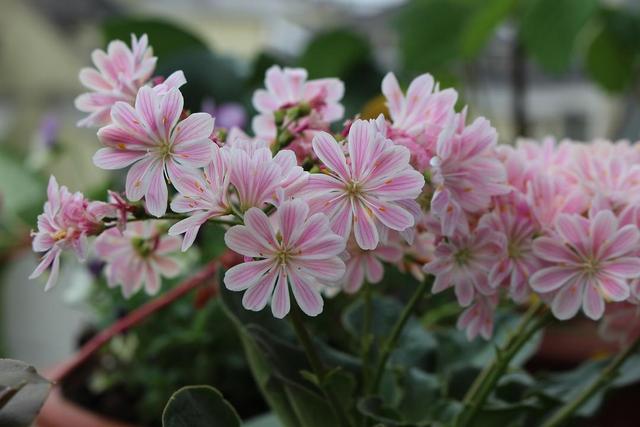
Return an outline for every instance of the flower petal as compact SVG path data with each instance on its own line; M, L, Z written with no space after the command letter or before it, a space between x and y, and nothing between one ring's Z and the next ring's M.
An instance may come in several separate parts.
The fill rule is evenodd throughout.
M93 163L98 167L102 169L112 170L124 168L141 159L147 155L145 152L139 151L132 151L120 150L112 148L101 148L93 155Z
M351 203L355 210L353 219L354 235L359 247L366 250L372 250L377 247L379 240L378 230L377 230L373 215L370 210L365 207L361 201L355 201ZM411 219L413 221L412 216Z
M151 175L149 171L153 169L155 165L159 164L159 160L151 156L146 156L146 157L135 163L128 171L126 179L126 195L129 200L133 201L137 201L142 198L149 188Z
M351 175L350 171L347 166L346 158L337 141L329 134L325 132L318 132L314 137L312 143L313 149L318 157L327 167L338 175L340 179L346 182L350 179Z
M161 217L166 213L168 198L168 192L167 185L164 178L164 172L162 163L158 161L148 170L147 174L149 177L149 185L145 195L145 205L149 213L157 217Z
M230 228L225 234L224 239L227 246L232 250L242 255L249 257L258 257L263 258L269 255L273 254L273 250L269 247L265 245L263 239L258 239L252 229L246 226L237 225Z
M607 275L609 274L602 274L598 276L599 286L600 290L608 300L618 302L626 300L630 295L630 289L627 281L618 277Z
M271 307L274 317L281 319L285 317L290 310L290 300L289 289L286 275L284 269L280 269L280 271L272 298L271 303Z
M266 274L260 277L258 281L243 294L242 303L246 309L254 311L260 311L265 307L272 295L276 279L277 279L278 270L274 268Z
M323 309L323 300L312 279L289 269L288 274L291 284L293 294L297 303L304 313L310 316L315 316L321 313Z
M294 268L301 269L307 274L316 278L320 282L324 284L327 282L334 282L340 280L344 276L345 270L345 264L340 258L334 257L323 259L300 259L299 257L295 257L291 263Z
M585 286L582 305L585 315L590 318L594 320L599 320L603 315L605 306L604 301L598 290L596 285L593 281L589 281Z
M256 285L263 275L273 267L273 261L266 259L267 260L251 261L239 264L226 271L224 278L224 282L227 289L234 291L242 291Z
M575 278L578 274L576 269L564 267L565 266L552 266L538 271L531 276L530 280L530 284L533 290L537 292L546 293L554 291L565 285L569 281Z
M582 303L583 285L579 280L574 279L568 284L563 287L554 297L551 308L555 317L561 320L566 320L575 316L578 312Z

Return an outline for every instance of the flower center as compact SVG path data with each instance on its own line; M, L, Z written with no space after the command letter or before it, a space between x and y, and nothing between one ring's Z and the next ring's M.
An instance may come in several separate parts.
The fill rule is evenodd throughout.
M467 248L466 248L459 250L454 256L455 260L458 265L463 265L467 264L471 257L471 251Z
M132 245L134 249L142 258L146 258L152 253L154 249L154 245L152 240L139 237L134 237L131 241Z
M517 242L511 241L510 241L507 246L507 252L509 257L513 259L517 259L521 257L521 249Z
M65 230L59 230L52 234L51 233L51 237L56 241L59 241L65 239L67 236L67 231Z
M355 181L348 181L350 182L346 183L345 190L346 191L350 198L354 198L359 197L360 194L362 190L361 184L359 182Z
M588 275L593 276L598 273L600 269L598 260L597 260L593 258L589 258L587 259L586 259L583 265L584 270Z
M166 141L163 141L159 146L159 151L163 159L167 157L171 154L171 151L172 147L170 143Z

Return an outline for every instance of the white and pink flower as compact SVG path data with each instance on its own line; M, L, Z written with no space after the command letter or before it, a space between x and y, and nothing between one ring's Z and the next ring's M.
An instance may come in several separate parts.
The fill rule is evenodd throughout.
M31 279L38 277L51 266L51 272L44 290L49 290L55 285L59 274L61 253L65 250L73 250L79 260L84 261L88 253L88 237L99 233L103 228L102 218L116 215L116 211L104 202L90 202L80 192L72 193L64 186L59 186L55 178L51 175L47 190L47 200L44 205L44 212L38 216L38 231L32 232L33 240L32 245L34 252L45 252L40 263L29 277Z
M357 243L362 249L371 250L376 248L380 239L379 227L385 227L399 232L413 226L415 221L411 210L406 208L406 204L416 205L415 199L419 196L424 184L424 177L409 165L410 152L405 148L394 144L378 131L375 122L358 120L351 125L347 140L348 162L344 152L345 148L327 133L320 133L314 138L313 145L314 151L327 169L327 174L311 174L306 190L312 210L325 212L329 217L333 230L345 239L349 237L352 229Z
M92 59L96 68L83 68L80 72L79 76L81 83L91 91L78 96L75 101L76 108L89 115L78 122L78 126L89 127L99 127L111 123L111 109L118 101L133 104L139 89L143 86L150 84L150 80L155 68L157 59L153 54L152 49L148 44L148 39L146 33L139 38L131 34L131 49L123 41L115 40L110 42L106 52L99 49L92 51ZM168 88L178 88L186 82L182 71L177 71L167 78L158 89L162 91Z
M235 226L228 230L225 236L225 242L230 249L246 257L247 261L231 268L225 273L224 282L227 288L233 291L245 291L242 302L245 308L256 311L262 310L270 301L273 315L278 318L284 317L290 310L291 303L289 287L299 307L309 316L315 316L322 312L323 302L319 287L329 285L341 279L345 271L345 264L338 256L345 248L344 239L332 232L326 216L320 213L310 215L309 208L305 202L299 199L282 203L277 210L273 221L259 208L250 208L244 216L245 225Z
M126 181L126 195L129 200L136 201L144 197L147 210L156 217L162 216L166 211L168 199L168 191L165 176L172 182L180 180L185 173L194 172L196 168L205 166L211 161L213 144L209 138L214 127L214 120L208 113L193 113L183 120L179 120L183 110L183 98L178 89L168 89L163 95L149 87L141 87L135 100L135 108L124 102L116 102L111 112L113 123L100 129L97 136L106 147L98 150L93 159L96 166L105 169L121 169L130 166Z
M383 262L392 264L400 262L403 256L403 251L401 245L396 242L390 242L380 243L374 250L364 250L359 247L356 242L351 239L347 245L347 252L345 257L346 271L344 276L342 289L349 294L356 293L366 281L369 284L379 283L382 279L384 274L384 267Z
M410 84L405 97L394 74L389 72L382 81L382 92L386 99L391 120L391 124L387 129L387 136L396 143L403 145L410 150L412 157L412 163L417 170L424 171L429 168L429 161L435 154L437 141L439 136L450 121L451 117L455 112L454 107L457 100L457 92L451 89L439 91L431 74L424 74L415 78Z
M605 311L605 300L616 302L624 301L630 296L629 279L640 277L640 259L635 256L640 240L640 233L634 225L619 226L618 220L610 210L602 210L590 219L575 215L565 214L559 215L555 225L556 234L535 239L534 246L534 254L553 265L536 272L531 278L531 287L537 292L546 294L554 292L551 308L554 315L562 320L574 317L581 307L585 315L595 320L600 319Z
M451 236L458 228L464 232L467 223L466 214L471 213L483 213L490 205L492 196L508 193L510 189L507 185L505 168L498 158L495 148L497 137L496 131L485 118L478 118L470 125L459 130L466 114L462 113L452 121L437 141L436 156L431 159L432 170L435 189L431 203L431 211L441 222L443 235Z
M331 78L308 80L307 71L301 68L284 68L274 65L267 70L265 78L265 89L258 89L253 96L253 104L259 114L254 117L252 124L253 130L257 137L271 142L275 140L276 134L276 127L274 114L277 110L290 108L305 103L310 109L310 114L305 120L305 130L327 130L330 123L340 119L344 113L344 108L340 102L344 93L344 83L338 79Z
M478 228L472 232L455 234L437 245L433 260L424 266L424 271L435 276L432 292L439 293L453 286L459 304L464 307L470 306L477 294L488 296L495 294L496 290L489 282L488 277L490 271L498 256L503 250L505 244L503 235L486 228Z
M155 295L160 290L162 277L171 278L176 277L180 271L180 265L171 255L177 252L180 246L180 238L176 237L163 235L163 230L155 223L151 221L129 223L123 232L114 228L106 230L95 241L95 251L99 258L106 263L105 269L108 285L112 287L121 286L124 297L128 298L143 288L150 295Z

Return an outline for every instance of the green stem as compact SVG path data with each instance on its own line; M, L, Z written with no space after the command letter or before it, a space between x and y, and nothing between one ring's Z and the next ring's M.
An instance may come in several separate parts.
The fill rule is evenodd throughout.
M382 346L379 359L374 372L373 380L370 384L368 392L373 394L377 391L389 358L396 345L399 338L416 306L423 298L428 287L432 282L434 276L427 276L418 286L415 291L410 300L405 307L399 318L396 322L389 337L385 340Z
M326 386L325 381L327 372L318 354L311 338L305 326L299 311L298 307L292 307L290 314L291 321L298 339L302 346L312 370L316 376L318 381L318 385L335 415L341 427L348 427L352 425L340 402L337 398Z
M508 368L511 361L536 332L546 325L551 317L548 312L543 316L538 316L539 312L544 308L544 304L540 300L537 303L533 304L524 316L516 329L508 339L502 349L497 350L496 356L491 364L486 366L484 370L480 373L465 396L464 401L464 408L457 420L456 427L463 427L470 426L473 422L477 413L481 410L490 394L499 380Z
M361 342L362 375L362 386L363 390L368 390L370 380L371 368L371 350L372 338L371 334L372 314L372 291L370 283L365 282L363 285L363 320ZM363 415L361 423L362 427L367 427L369 424L368 417Z
M640 338L637 338L633 343L615 357L611 361L600 373L598 377L572 401L568 402L553 414L541 427L558 427L562 425L585 403L598 391L617 377L620 368L626 360L640 348Z
M361 342L362 372L364 389L366 389L369 380L370 368L369 363L370 365L371 334L372 312L372 296L370 284L365 282L363 290L363 324Z

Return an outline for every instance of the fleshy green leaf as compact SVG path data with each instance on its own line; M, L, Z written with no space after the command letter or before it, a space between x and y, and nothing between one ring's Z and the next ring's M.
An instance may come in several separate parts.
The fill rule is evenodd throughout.
M366 39L359 35L350 31L344 30L335 30L318 35L311 41L302 54L299 59L299 65L308 70L310 77L346 76L356 65L369 61L371 49Z
M411 73L440 70L460 56L461 35L470 15L474 8L472 2L457 0L413 0L401 11L397 21L397 27L400 38L400 51L404 67Z
M529 52L547 71L560 72L566 70L571 63L578 34L595 12L598 4L598 0L530 0L528 8L524 12L521 24L521 39Z
M226 401L218 390L209 386L187 386L175 392L168 402L163 413L162 419L163 427L240 427L241 422L234 408Z
M481 7L477 8L469 19L465 27L461 36L461 52L465 57L470 58L476 55L484 46L493 34L497 27L506 19L516 3L516 0L491 0L482 3Z
M625 46L616 36L614 32L610 31L607 27L603 27L595 37L588 50L586 60L586 67L589 74L595 81L605 89L614 92L622 91L630 84L636 72L634 68L635 58L632 51Z
M20 361L8 359L0 359L0 385L4 387L2 393L3 405L0 406L0 426L7 427L25 427L31 425L41 408L51 388L51 383L39 375L34 368Z

